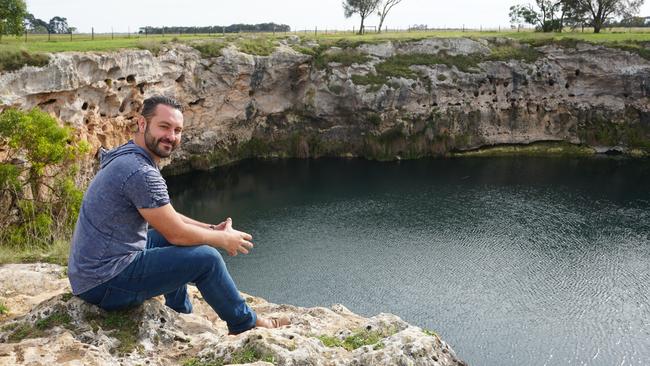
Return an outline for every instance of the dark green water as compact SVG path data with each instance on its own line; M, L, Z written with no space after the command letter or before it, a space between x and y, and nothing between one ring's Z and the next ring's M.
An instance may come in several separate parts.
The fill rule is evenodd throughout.
M391 312L416 325L438 331L470 365L650 365L650 160L588 159L481 158L477 159L427 160L382 163L359 160L314 160L250 161L207 173L196 173L167 179L173 203L178 211L213 223L231 215L236 227L253 234L256 247L250 255L226 258L231 273L241 290L275 302L307 306L327 306L338 302L367 317L382 312Z

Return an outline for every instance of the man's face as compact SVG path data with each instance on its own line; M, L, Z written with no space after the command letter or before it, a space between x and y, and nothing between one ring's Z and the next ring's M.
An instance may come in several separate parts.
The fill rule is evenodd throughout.
M159 104L156 108L153 116L148 121L144 119L144 141L149 151L160 158L165 158L170 156L172 152L179 146L183 127L183 118L182 113L178 110L166 105ZM143 126L140 126L142 132Z

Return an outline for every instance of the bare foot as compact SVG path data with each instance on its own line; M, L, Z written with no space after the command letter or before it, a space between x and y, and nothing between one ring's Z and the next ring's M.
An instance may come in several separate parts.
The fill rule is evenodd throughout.
M260 318L258 317L256 321L256 327L271 328L277 328L291 324L291 322L289 318L285 316L278 318L272 318L266 319Z

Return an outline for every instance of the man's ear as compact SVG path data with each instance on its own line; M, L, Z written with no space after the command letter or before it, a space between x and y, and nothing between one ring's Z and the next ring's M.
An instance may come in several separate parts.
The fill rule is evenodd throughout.
M144 117L143 116L139 116L137 120L138 131L136 132L143 133L144 133L146 126L146 121Z

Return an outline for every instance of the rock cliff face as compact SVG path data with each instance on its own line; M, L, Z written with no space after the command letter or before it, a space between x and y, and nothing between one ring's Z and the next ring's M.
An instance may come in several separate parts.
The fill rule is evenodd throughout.
M42 68L27 67L0 76L0 106L25 108L41 107L75 126L94 146L113 147L127 140L143 98L156 94L174 95L185 104L186 130L181 148L174 154L165 170L169 173L209 168L251 156L361 156L380 159L410 158L445 154L501 144L527 144L538 141L561 141L588 146L602 152L613 148L643 156L650 151L650 63L635 53L592 44L548 45L535 48L506 39L480 40L457 38L361 45L344 49L334 48L324 51L315 44L300 44L295 38L282 41L270 56L255 56L242 53L232 46L222 49L222 56L205 58L192 47L180 45L162 51L157 57L145 50L127 50L111 53L61 53L52 55L50 64ZM536 54L531 58L498 56L504 49ZM410 57L430 57L429 61L413 61ZM388 65L398 66L400 70L386 70Z
M246 301L262 316L289 316L293 323L280 329L255 329L236 336L227 336L227 328L203 300L195 288L190 287L194 310L194 314L179 314L163 305L162 299L153 299L132 310L108 313L71 295L63 267L47 264L17 264L0 266L0 295L10 312L6 315L0 315L0 365L188 365L192 366L234 364L269 365L429 365L433 366L464 365L449 346L435 334L410 325L393 315L380 314L371 318L364 318L351 312L341 305L334 305L330 308L306 308L268 303L262 299L245 295Z

